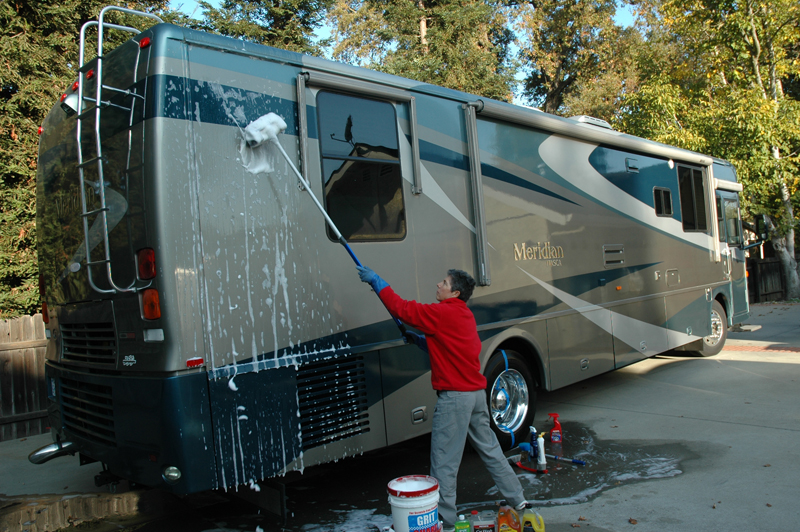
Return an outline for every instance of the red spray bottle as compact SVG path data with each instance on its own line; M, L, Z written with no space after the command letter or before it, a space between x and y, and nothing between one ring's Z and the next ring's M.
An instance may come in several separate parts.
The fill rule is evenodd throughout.
M553 443L562 443L562 430L560 422L558 420L559 414L555 413L551 413L547 415L553 419L554 426L550 431L550 441Z

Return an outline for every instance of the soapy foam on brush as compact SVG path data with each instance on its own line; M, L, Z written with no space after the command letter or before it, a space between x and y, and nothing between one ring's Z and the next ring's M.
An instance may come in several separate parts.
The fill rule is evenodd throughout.
M245 140L250 147L254 148L270 140L277 139L277 135L286 130L287 126L286 122L277 114L271 112L250 123L245 129L244 134Z
M275 155L270 151L268 141L277 140L277 136L287 128L286 122L277 114L271 112L253 121L245 128L239 150L243 165L247 171L253 174L268 173L274 170Z

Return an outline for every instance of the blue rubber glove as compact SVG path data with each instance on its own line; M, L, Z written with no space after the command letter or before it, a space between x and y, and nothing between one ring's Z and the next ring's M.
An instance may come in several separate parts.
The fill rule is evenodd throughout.
M385 288L389 286L389 284L377 275L374 271L367 267L360 266L356 266L361 281L370 284L375 292L378 293Z
M410 342L413 343L426 353L429 353L427 343L427 338L423 335L419 334L406 330L404 333L405 338Z

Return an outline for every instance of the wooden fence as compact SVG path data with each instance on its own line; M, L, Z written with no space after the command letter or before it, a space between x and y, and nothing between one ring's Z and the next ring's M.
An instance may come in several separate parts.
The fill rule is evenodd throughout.
M758 303L772 301L779 301L785 299L785 285L783 273L779 258L768 258L764 259L748 259L747 263L749 303Z
M0 441L15 439L41 434L47 430L47 403L44 367L46 346L45 329L41 314L8 320L0 320Z

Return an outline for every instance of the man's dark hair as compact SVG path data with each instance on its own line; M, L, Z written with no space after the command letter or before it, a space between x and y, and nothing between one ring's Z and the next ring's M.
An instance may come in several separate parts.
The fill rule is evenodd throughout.
M450 269L447 273L451 280L451 291L460 291L458 298L466 303L470 298L473 292L476 282L467 272L456 269Z

